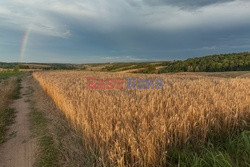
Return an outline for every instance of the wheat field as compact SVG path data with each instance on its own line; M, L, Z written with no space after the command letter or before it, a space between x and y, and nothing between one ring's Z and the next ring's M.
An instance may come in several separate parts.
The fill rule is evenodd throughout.
M190 143L205 143L208 139L210 135L219 134L232 134L249 126L250 110L250 78L217 78L192 75L146 75L136 74L114 73L83 72L77 71L63 71L55 72L51 72L34 72L33 76L52 99L76 130L82 134L84 147L96 158L96 163L102 166L163 166L167 163L166 156L168 153L168 149L175 147L182 147ZM87 84L86 77L109 78L123 78L132 76L138 78L156 78L160 77L164 79L164 84L163 89L148 89L144 90L138 89L129 90L125 89L117 90L92 90L86 89Z

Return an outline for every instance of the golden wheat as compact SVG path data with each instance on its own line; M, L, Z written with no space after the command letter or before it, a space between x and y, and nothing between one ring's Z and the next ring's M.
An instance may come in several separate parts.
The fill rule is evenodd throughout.
M166 153L169 148L174 147L183 146L190 142L205 142L209 134L216 134L233 133L238 130L246 127L249 122L250 114L250 79L246 78L227 79L219 78L211 78L199 76L171 75L145 75L133 74L111 73L77 72L72 71L64 72L37 72L33 74L34 77L62 111L76 129L82 133L85 146L96 158L97 162L103 166L162 166L166 164ZM109 78L122 78L130 77L145 78L160 77L164 79L164 85L163 89L157 90L153 89L145 90L90 90L86 89L86 77Z

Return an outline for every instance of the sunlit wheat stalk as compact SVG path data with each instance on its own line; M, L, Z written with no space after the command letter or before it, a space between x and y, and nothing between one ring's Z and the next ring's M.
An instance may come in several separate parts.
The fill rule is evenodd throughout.
M250 79L244 78L229 79L215 78L208 78L199 76L171 75L147 75L108 73L74 72L37 72L33 74L34 77L62 111L76 129L82 131L85 147L96 156L97 162L104 166L164 166L166 163L166 153L169 148L174 147L181 147L190 142L198 142L205 143L209 135L218 134L230 134L246 127L250 117ZM86 77L109 78L123 78L133 76L138 78L161 77L165 81L163 90L86 90Z

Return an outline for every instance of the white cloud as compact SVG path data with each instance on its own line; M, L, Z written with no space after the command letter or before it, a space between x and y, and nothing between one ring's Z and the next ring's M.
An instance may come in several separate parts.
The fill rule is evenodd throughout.
M38 0L34 0L34 2L28 1L13 0L11 1L1 2L0 5L0 19L2 20L0 23L0 27L3 26L11 29L18 30L26 31L29 28L35 33L52 36L62 37L66 37L70 35L69 30L62 22L58 21L52 17L47 13L46 6L43 4L39 5L39 1Z
M165 30L174 30L192 28L217 28L221 29L225 28L229 26L233 26L241 24L249 24L250 22L249 17L250 19L250 1L240 0L236 1L208 6L192 10L182 10L176 7L162 6L158 6L154 8L151 8L151 14L146 19L148 23L152 23L150 26L154 28ZM146 10L150 12L150 9ZM153 12L157 10L159 12Z

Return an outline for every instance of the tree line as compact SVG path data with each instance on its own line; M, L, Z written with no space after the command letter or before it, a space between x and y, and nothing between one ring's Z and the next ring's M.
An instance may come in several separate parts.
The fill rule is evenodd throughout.
M244 53L239 53L223 54L208 56L197 58L192 58L182 61L180 61L166 62L166 67L163 69L159 71L159 73L174 72L213 72L234 71L249 71L250 69L250 52L242 52Z

